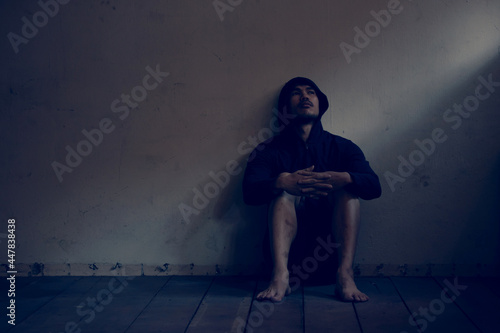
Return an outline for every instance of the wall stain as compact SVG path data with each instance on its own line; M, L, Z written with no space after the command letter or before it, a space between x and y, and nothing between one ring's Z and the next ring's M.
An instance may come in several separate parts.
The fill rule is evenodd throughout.
M121 269L122 268L122 264L118 262L113 266L112 266L110 270L112 271L117 269Z
M426 276L432 276L432 268L433 264L427 264L427 269L425 275Z
M44 264L43 263L39 263L35 262L33 265L29 265L30 269L29 276L43 275Z
M406 264L402 265L399 265L400 274L403 276L406 276L408 273L408 265Z
M83 217L84 217L86 213L95 209L101 206L103 204L101 203L90 207L86 210L79 209L79 214Z
M109 0L107 1L101 1L101 5L105 5L104 4L109 6L110 5L110 1ZM116 10L116 7L113 5L110 7L114 10Z
M158 271L162 273L166 272L168 269L169 265L170 264L167 263L163 264L163 266L157 266L155 269L155 271Z
M422 176L421 176L419 180L420 182L423 186L424 187L426 187L430 185L429 183L430 177L428 175L424 175Z

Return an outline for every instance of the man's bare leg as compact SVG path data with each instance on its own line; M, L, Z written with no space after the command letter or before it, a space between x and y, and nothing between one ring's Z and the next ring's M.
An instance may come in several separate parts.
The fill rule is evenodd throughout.
M286 192L284 192L271 203L269 211L269 227L273 266L272 277L268 288L258 294L256 299L263 300L269 300L277 302L281 301L284 296L288 295L291 291L289 284L289 272L287 267L290 248L297 232L297 225L296 208L300 201L300 197L291 195Z
M353 266L354 256L355 252L360 221L360 206L359 199L355 196L341 189L334 192L334 199L335 205L334 207L333 226L336 242L341 244L339 250L339 266L337 272L336 292L339 298L345 301L365 302L370 298L367 295L359 291L354 281Z

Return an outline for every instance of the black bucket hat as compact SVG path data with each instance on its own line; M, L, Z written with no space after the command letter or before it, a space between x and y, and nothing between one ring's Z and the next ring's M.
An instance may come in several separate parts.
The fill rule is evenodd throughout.
M296 86L301 85L308 85L312 87L315 91L319 101L319 114L320 118L325 113L329 106L328 100L326 96L318 87L312 80L304 77L295 77L287 82L283 87L281 91L279 96L278 107L279 112L283 112L283 108L288 104L291 92Z

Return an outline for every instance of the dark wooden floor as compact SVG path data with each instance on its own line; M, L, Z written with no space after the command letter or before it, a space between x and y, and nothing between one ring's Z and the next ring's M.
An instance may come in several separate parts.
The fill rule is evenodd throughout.
M194 277L171 276L167 277L137 277L133 278L101 277L62 277L16 278L16 301L15 327L7 323L7 297L8 286L5 277L1 280L2 308L0 332L75 332L246 332L329 332L500 332L500 297L499 278L418 278L407 277L387 278L358 278L358 286L372 298L369 302L358 304L340 302L333 297L333 286L300 286L281 303L258 302L253 299L257 291L265 287L267 282L248 277Z

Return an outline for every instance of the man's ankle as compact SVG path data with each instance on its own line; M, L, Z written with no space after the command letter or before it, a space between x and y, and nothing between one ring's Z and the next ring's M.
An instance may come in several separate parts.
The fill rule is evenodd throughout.
M289 277L289 273L288 269L275 269L277 270L273 270L272 275L272 279L276 279L287 278Z
M346 275L346 274L351 276L352 278L354 274L353 269L351 266L348 266L344 267L340 266L337 270L337 275Z

